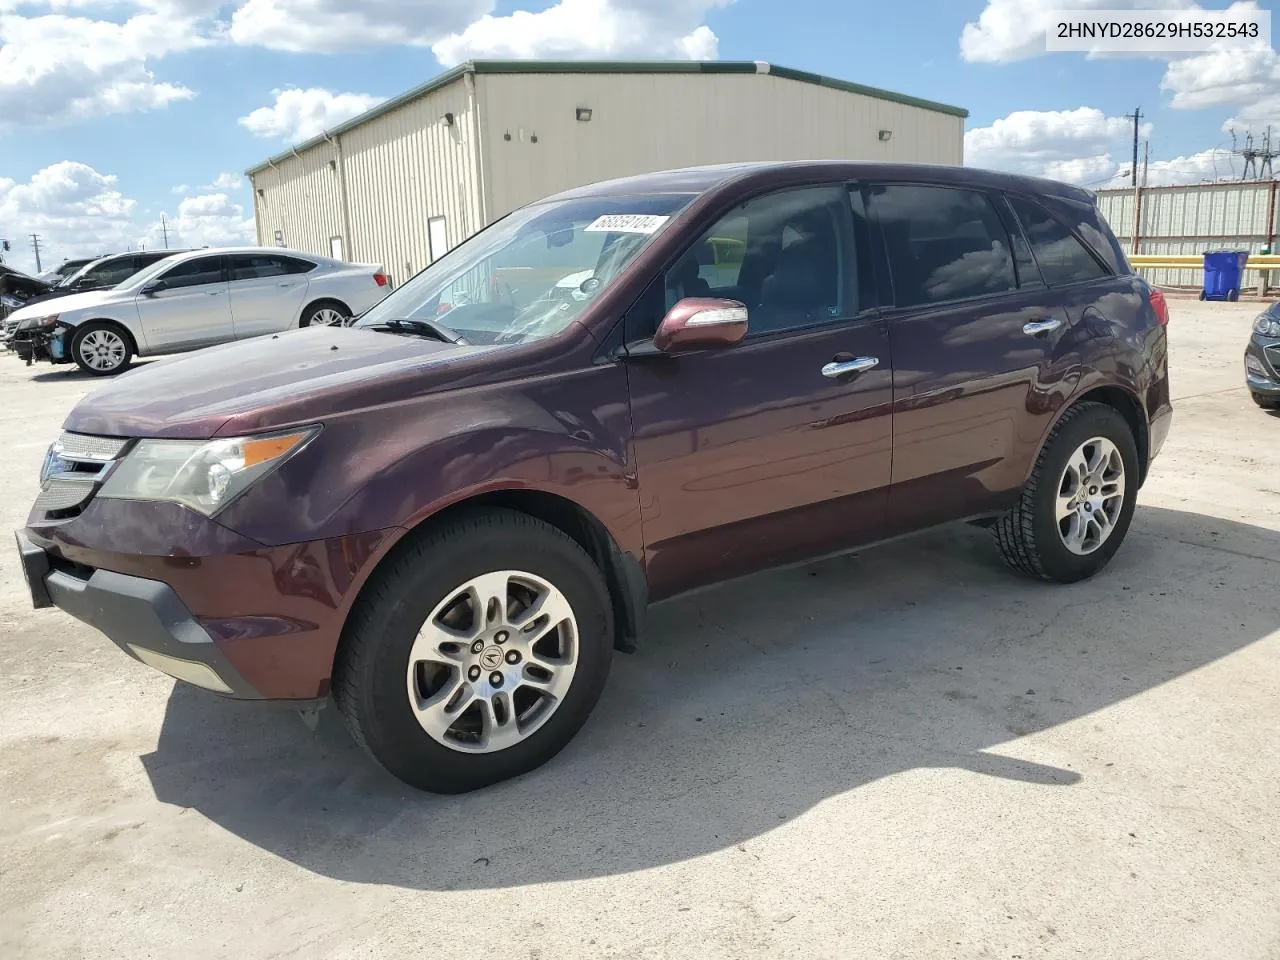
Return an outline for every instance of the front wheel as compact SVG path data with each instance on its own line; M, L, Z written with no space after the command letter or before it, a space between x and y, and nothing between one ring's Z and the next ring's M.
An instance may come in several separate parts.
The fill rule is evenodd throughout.
M107 323L91 322L77 328L70 341L71 356L82 371L95 376L106 376L118 373L126 369L132 360L133 352L129 339L119 328Z
M459 794L530 771L550 759L572 739L595 705L607 676L613 645L611 606L602 575L587 553L561 530L526 515L506 510L490 510L456 518L412 544L370 580L349 620L335 665L333 694L353 736L387 770L410 785L433 792Z
M1003 557L1015 569L1040 579L1068 583L1091 577L1108 564L1123 540L1134 513L1139 475L1139 465L1135 440L1127 422L1116 409L1097 403L1084 403L1068 411L1055 426L1043 448L1018 504L992 527Z

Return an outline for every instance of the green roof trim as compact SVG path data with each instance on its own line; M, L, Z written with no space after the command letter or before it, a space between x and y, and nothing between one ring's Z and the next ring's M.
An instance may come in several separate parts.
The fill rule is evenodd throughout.
M250 176L452 83L469 73L479 75L562 74L765 74L963 118L969 117L969 111L963 108L805 71L754 61L603 61L477 60L463 63L404 93L388 100L359 115L246 170Z

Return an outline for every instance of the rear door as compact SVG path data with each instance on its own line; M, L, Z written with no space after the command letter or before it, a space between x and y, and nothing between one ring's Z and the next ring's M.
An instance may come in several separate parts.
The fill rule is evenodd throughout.
M681 298L713 296L742 301L749 309L748 336L736 346L672 356L652 354L629 361L628 372L648 577L653 598L776 564L811 557L878 537L882 528L890 475L892 378L888 338L873 301L870 269L858 269L868 244L865 224L844 183L777 191L739 205L699 239L649 289L627 318L629 343L650 339L663 313ZM741 243L735 264L715 255L716 247L733 248Z
M159 276L153 282L163 281L164 287L150 294L138 294L135 302L149 353L162 353L168 350L184 350L234 340L223 255L208 255L193 258L175 265Z
M1054 359L1068 326L1066 313L1043 282L1027 250L1027 243L997 194L966 188L909 183L880 183L867 187L867 204L886 257L880 263L892 281L893 306L885 312L894 359L893 406L894 410L893 483L890 497L891 534L1003 508L1018 494L1066 371Z
M272 253L228 254L230 300L236 339L242 339L285 330L294 325L302 309L308 289L307 273L317 267L315 263L298 258Z

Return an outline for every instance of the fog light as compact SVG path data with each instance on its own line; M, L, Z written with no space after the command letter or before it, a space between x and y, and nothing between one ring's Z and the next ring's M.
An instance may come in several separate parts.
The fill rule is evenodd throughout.
M1267 372L1259 360L1253 354L1245 354L1245 367L1248 372L1257 376L1267 378Z
M205 664L173 657L128 643L130 651L143 663L169 676L215 692L224 693L232 693L231 689L213 669Z

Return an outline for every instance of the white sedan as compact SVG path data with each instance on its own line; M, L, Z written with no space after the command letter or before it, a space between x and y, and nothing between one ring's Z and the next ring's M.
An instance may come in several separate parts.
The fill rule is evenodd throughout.
M212 345L313 325L338 325L369 308L388 293L388 279L379 265L355 264L285 249L253 247L190 251L161 260L113 288L72 295L15 310L10 319L17 322L11 346L23 359L74 362L91 375L108 375L124 370L134 357L193 350Z

